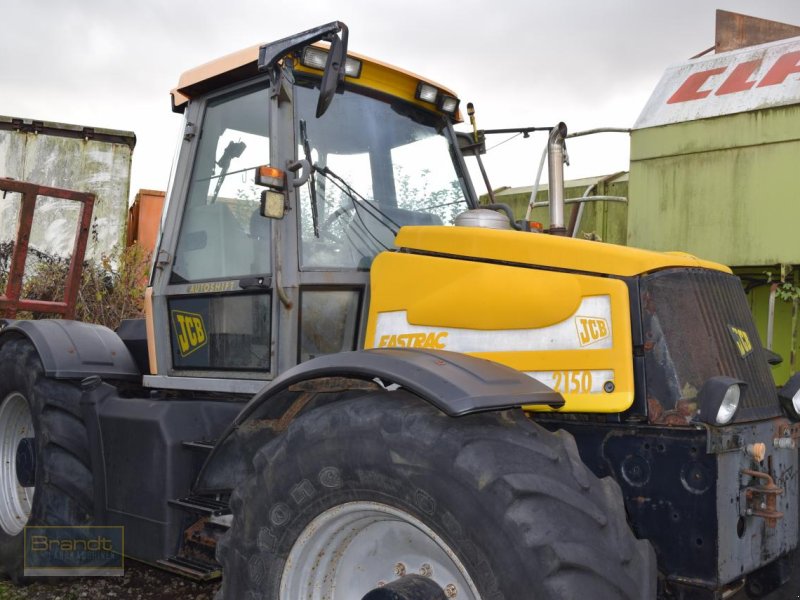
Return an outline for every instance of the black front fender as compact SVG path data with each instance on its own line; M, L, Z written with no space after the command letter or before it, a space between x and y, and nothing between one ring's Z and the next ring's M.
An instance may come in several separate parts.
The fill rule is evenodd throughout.
M480 412L503 410L528 405L546 405L557 408L563 405L564 399L559 393L521 372L501 364L463 354L438 350L384 348L332 354L307 361L287 371L253 397L223 434L207 460L197 479L195 489L199 492L232 488L247 471L254 451L275 435L278 419L308 388L299 384L316 380L335 378L365 382L379 381L385 387L400 386L430 403L447 415L454 417Z
M439 350L391 348L382 348L326 355L303 363L289 370L254 397L236 419L245 419L263 402L278 391L300 382L325 377L343 377L371 381L377 378L385 385L396 384L423 398L450 416L458 416L489 410L498 410L535 404L559 407L565 403L562 396L544 384L514 369L498 363L464 354Z

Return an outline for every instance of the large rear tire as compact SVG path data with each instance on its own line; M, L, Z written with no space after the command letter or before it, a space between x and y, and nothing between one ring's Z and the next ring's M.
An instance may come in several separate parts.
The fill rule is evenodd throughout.
M25 525L85 525L91 522L93 511L93 484L87 434L80 413L80 389L73 383L52 380L47 378L36 350L29 341L21 338L10 340L0 348L0 572L18 583L23 583L23 533Z
M649 543L635 538L628 527L619 486L611 479L596 479L580 460L573 438L565 432L549 433L517 410L450 418L405 391L374 393L315 409L293 422L285 433L262 448L254 458L255 472L232 496L233 526L218 546L218 559L224 567L223 597L229 599L287 600L305 599L358 600L373 589L406 574L425 574L459 600L573 599L582 597L638 600L655 597L656 573L655 555Z

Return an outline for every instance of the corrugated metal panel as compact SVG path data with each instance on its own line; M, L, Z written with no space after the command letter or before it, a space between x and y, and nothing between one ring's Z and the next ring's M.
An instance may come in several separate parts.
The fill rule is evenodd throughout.
M625 244L628 206L624 203L599 201L586 203L578 235L581 238L585 236L611 243ZM598 184L591 195L604 195L628 197L628 173L623 173L607 181L609 175L570 180L565 182L565 199L582 197L590 185ZM505 189L495 192L496 200L511 207L517 219L524 218L532 190L532 185ZM541 222L545 227L549 227L549 207L538 207L531 212L531 220ZM537 196L537 201L546 201L548 197L548 184L541 184ZM566 205L566 215L568 220L576 204ZM481 196L481 203L489 203L488 196Z
M748 383L737 417L738 422L778 416L781 411L774 388L774 384L740 281L737 277L709 270L682 269L663 271L644 277L641 284L648 400L655 398L664 410L675 410L681 401L693 402L705 381L711 377L723 375L740 379ZM741 356L731 327L745 330L754 348L751 353Z

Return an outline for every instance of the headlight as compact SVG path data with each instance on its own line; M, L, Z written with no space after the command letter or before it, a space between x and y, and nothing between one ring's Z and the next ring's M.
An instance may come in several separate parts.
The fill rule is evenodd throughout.
M438 101L438 106L441 111L453 115L458 110L459 100L456 98L445 94L441 94Z
M738 407L741 394L739 384L732 384L726 391L716 417L717 424L724 425L730 422L735 414Z
M719 376L708 379L703 385L698 395L699 412L698 417L701 421L714 426L720 426L725 425L733 421L740 403L741 396L746 383L727 376Z
M303 49L300 62L305 66L319 70L324 70L327 61L328 51L323 49L312 46L308 46ZM360 60L355 59L351 57L347 57L345 63L345 75L352 78L360 78L362 64Z
M435 104L439 93L437 88L422 82L420 82L417 87L417 90L415 95L417 99L428 103Z

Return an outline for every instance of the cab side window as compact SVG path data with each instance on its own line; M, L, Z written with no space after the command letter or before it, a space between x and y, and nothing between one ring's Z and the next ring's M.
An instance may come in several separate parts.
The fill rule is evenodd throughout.
M266 87L259 87L211 101L206 108L173 268L171 283L182 283L270 273L270 222L259 214L260 191L254 184L255 168L269 161L268 117L267 113L268 99Z

